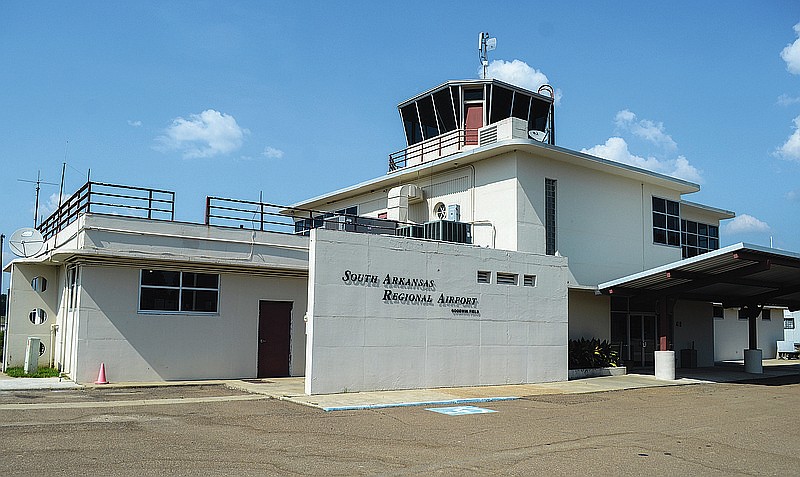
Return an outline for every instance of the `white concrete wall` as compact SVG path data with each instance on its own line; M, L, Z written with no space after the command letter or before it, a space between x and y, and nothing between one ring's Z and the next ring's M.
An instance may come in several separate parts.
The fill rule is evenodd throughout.
M305 352L303 316L306 308L306 279L261 277L248 274L223 273L220 277L219 313L214 315L138 313L139 268L104 265L95 266L83 265L81 271L81 281L77 352L78 360L73 378L78 382L91 382L96 379L100 363L105 363L108 381L125 382L255 377L257 373L258 320L259 300L293 301L292 323L291 374L302 375L305 368ZM181 268L174 265L165 268L186 271L204 271L185 264Z
M582 338L590 339L595 338L602 340L610 340L610 296L596 296L593 291L574 289L569 289L569 339L575 340Z
M743 360L743 350L748 348L748 319L738 319L738 309L724 309L724 319L714 319L714 335L715 339L714 356L716 361L731 360ZM772 320L762 320L761 316L757 320L757 328L758 346L762 351L762 355L765 359L777 357L777 341L784 340L783 319L782 310L772 310Z
M513 154L508 153L475 163L474 221L491 224L491 226L480 226L478 245L492 247L503 250L516 250L544 254L544 245L538 248L520 248L518 241L518 229L524 226L523 221L518 219L519 186L516 177L516 163L513 159ZM486 237L491 233L494 237Z
M310 394L368 390L422 388L555 381L567 379L567 310L566 259L421 240L344 233L317 229L311 234L309 285L309 320L307 326L306 392ZM495 284L497 271L518 273L520 282L517 286ZM478 300L474 305L438 304L441 295L467 297ZM408 293L431 298L430 304L391 298L393 293ZM388 285L383 282L387 276L420 280L424 283L411 285ZM491 284L476 283L477 270L493 271ZM346 271L376 276L374 280L345 280ZM537 287L522 287L522 274L537 275Z
M11 274L9 304L9 312L6 333L6 345L4 349L3 369L10 367L23 366L28 337L37 337L45 347L45 353L39 357L39 366L48 366L50 359L51 353L55 351L51 345L51 325L57 324L57 317L59 306L59 268L54 266L20 262L16 262L12 267ZM40 324L35 324L30 321L29 316L31 311L40 308L46 312L47 320ZM40 293L32 289L31 282L37 276L44 277L47 281L46 291Z
M697 349L697 367L714 366L714 337L713 306L709 303L684 301L677 301L674 310L674 326L673 347L679 367L684 366L680 361L680 350L685 349Z
M243 267L271 267L281 270L305 271L307 267L307 250L308 238L285 233L264 232L233 228L211 227L205 225L86 214L81 217L84 227L79 234L77 243L80 253L119 258L171 260Z
M703 208L684 203L681 203L681 218L702 223L719 226L720 220L720 216L716 213L708 209Z
M557 248L560 254L569 258L572 285L592 286L602 282L679 260L681 256L681 248L654 244L652 238L652 195L678 201L680 197L677 192L626 178L563 162L549 160L529 154L517 152L517 169L521 193L519 200L519 250L544 251L544 190L545 178L555 179L557 183Z

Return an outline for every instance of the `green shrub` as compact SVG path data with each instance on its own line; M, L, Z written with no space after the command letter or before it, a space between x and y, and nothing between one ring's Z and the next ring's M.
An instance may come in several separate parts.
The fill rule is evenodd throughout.
M6 374L10 377L31 377L35 378L58 377L60 373L57 369L48 367L42 367L38 368L37 372L32 374L26 374L23 367L11 367L6 370Z
M619 365L619 357L617 353L606 340L593 339L589 340L582 338L578 340L569 340L568 347L568 365L569 369L596 368L605 367L615 367Z

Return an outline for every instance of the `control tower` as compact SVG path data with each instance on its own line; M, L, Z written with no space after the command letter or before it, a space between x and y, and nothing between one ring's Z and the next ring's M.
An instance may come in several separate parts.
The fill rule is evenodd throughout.
M389 156L389 173L402 168L420 164L469 149L479 147L482 142L483 134L496 134L496 130L488 127L504 121L515 130L513 136L533 139L555 145L553 88L544 84L537 93L494 79L473 80L449 81L403 102L398 105L408 147Z

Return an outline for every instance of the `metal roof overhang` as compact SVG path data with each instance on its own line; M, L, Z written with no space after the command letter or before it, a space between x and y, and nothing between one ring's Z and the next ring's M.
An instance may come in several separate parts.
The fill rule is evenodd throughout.
M750 244L740 243L711 252L600 284L596 293L614 296L631 297L660 297L664 296L687 300L721 303L726 309L751 305L786 307L793 311L800 310L800 254Z

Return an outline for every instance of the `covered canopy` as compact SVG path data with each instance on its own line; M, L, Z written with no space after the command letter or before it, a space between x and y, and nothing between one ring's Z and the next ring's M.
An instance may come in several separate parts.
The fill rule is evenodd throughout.
M763 306L786 307L793 311L800 310L800 254L751 244L739 243L697 256L603 283L598 285L598 293L616 296L631 297L638 296L667 297L688 300L721 303L725 308Z

